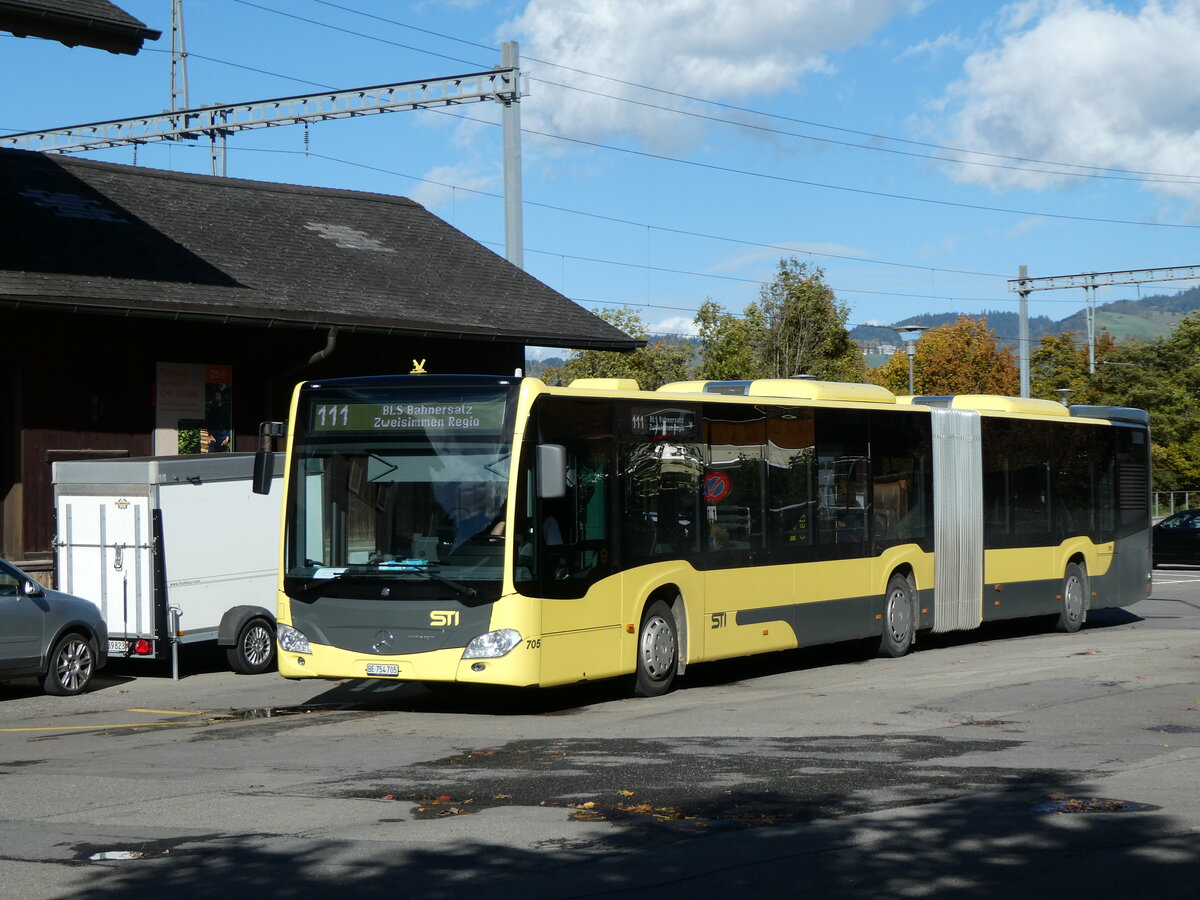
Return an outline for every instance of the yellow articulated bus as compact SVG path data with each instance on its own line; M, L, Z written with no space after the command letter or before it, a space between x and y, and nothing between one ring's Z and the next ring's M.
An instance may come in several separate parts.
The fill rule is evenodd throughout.
M1045 615L1068 633L1079 629L1090 609L1127 605L1147 596L1151 584L1148 417L1140 410L992 396L898 397L878 386L801 380L675 383L650 392L627 380L586 379L561 388L522 377L409 375L306 382L297 386L290 413L278 603L279 668L284 677L348 678L545 687L628 675L642 697L666 693L690 664L853 639L878 639L881 654L902 657L922 632L970 630L989 620ZM281 423L264 423L262 451L285 432Z

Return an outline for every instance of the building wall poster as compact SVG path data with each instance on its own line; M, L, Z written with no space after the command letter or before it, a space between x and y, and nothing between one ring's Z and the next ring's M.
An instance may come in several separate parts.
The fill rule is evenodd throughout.
M232 452L234 445L234 434L232 428L232 366L211 364L158 362L157 367L155 395L156 419L154 438L154 454L165 455L222 452Z

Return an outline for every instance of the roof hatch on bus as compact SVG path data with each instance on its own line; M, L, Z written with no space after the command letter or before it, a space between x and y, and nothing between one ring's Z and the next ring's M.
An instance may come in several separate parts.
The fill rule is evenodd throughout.
M808 378L791 378L787 379L762 379L750 381L696 381L668 383L657 390L666 392L719 394L797 400L895 404L896 400L894 393L879 385L822 381Z

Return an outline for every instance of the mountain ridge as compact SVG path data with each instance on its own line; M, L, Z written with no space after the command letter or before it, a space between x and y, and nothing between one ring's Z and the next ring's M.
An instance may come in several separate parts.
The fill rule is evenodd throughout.
M1193 287L1172 295L1155 295L1142 298L1117 300L1096 306L1096 331L1107 330L1118 343L1133 339L1153 340L1167 335L1182 317L1200 308L1200 287ZM965 312L913 315L889 325L859 325L849 330L850 337L870 352L873 347L886 344L897 346L901 343L893 328L902 325L923 325L933 328L953 322ZM1087 329L1086 310L1082 308L1059 321L1043 315L1029 317L1029 332L1031 340L1035 342L1045 335L1056 335L1068 330L1085 337ZM990 309L970 318L987 318L988 325L1000 343L1016 342L1019 337L1019 313Z

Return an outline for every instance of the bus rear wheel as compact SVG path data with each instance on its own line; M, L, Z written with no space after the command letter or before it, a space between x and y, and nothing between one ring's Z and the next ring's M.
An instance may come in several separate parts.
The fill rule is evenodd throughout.
M906 577L896 573L890 578L885 594L883 616L883 628L879 648L879 655L896 658L906 655L912 645L915 627L912 587Z
M1056 630L1067 633L1079 632L1083 621L1088 587L1086 572L1081 564L1069 563L1066 568L1060 596L1060 609L1056 624Z
M678 639L674 615L669 605L661 600L655 600L645 611L638 634L634 693L641 697L655 697L666 693L673 687L678 661Z

